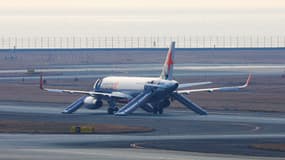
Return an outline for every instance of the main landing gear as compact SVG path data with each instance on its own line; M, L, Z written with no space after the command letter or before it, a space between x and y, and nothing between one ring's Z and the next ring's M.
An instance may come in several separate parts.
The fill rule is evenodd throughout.
M163 110L165 110L161 107L154 107L153 112L153 114L157 115L158 114L163 114Z
M112 114L116 113L119 109L118 107L114 107L114 108L109 107L107 111L109 113L107 114Z
M153 108L153 114L163 114L164 108L166 108L170 105L170 101L167 99L161 102L161 103L154 107Z

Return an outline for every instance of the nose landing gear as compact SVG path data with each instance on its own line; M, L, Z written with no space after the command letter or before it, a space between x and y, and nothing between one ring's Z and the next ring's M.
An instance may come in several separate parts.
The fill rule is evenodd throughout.
M111 101L108 101L109 107L107 111L108 114L112 114L116 113L119 109L120 108L116 107L116 105L114 101L113 100L109 100Z

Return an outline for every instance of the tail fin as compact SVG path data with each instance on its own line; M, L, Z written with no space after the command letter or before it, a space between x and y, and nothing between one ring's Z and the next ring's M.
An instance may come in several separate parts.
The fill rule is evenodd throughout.
M173 59L174 59L175 46L175 42L171 42L171 44L167 54L167 56L164 63L160 77L161 79L172 80L173 78L173 67L174 63Z

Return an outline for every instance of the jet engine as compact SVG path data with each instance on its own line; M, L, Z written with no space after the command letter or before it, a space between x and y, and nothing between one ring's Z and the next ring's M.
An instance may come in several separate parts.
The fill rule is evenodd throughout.
M102 107L103 103L102 101L95 98L91 96L89 96L85 98L84 101L85 107L88 109L97 109L101 107Z

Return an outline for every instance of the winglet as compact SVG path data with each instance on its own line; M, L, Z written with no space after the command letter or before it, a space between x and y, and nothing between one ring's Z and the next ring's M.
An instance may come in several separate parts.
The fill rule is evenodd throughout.
M43 90L44 90L43 85L43 77L42 79L43 76L41 72L40 77L40 89Z
M251 80L252 77L251 72L248 76L248 77L244 85L243 85L238 88L246 88L249 84Z
M252 76L253 75L249 74L248 78L244 86L247 87L249 84L251 80Z

